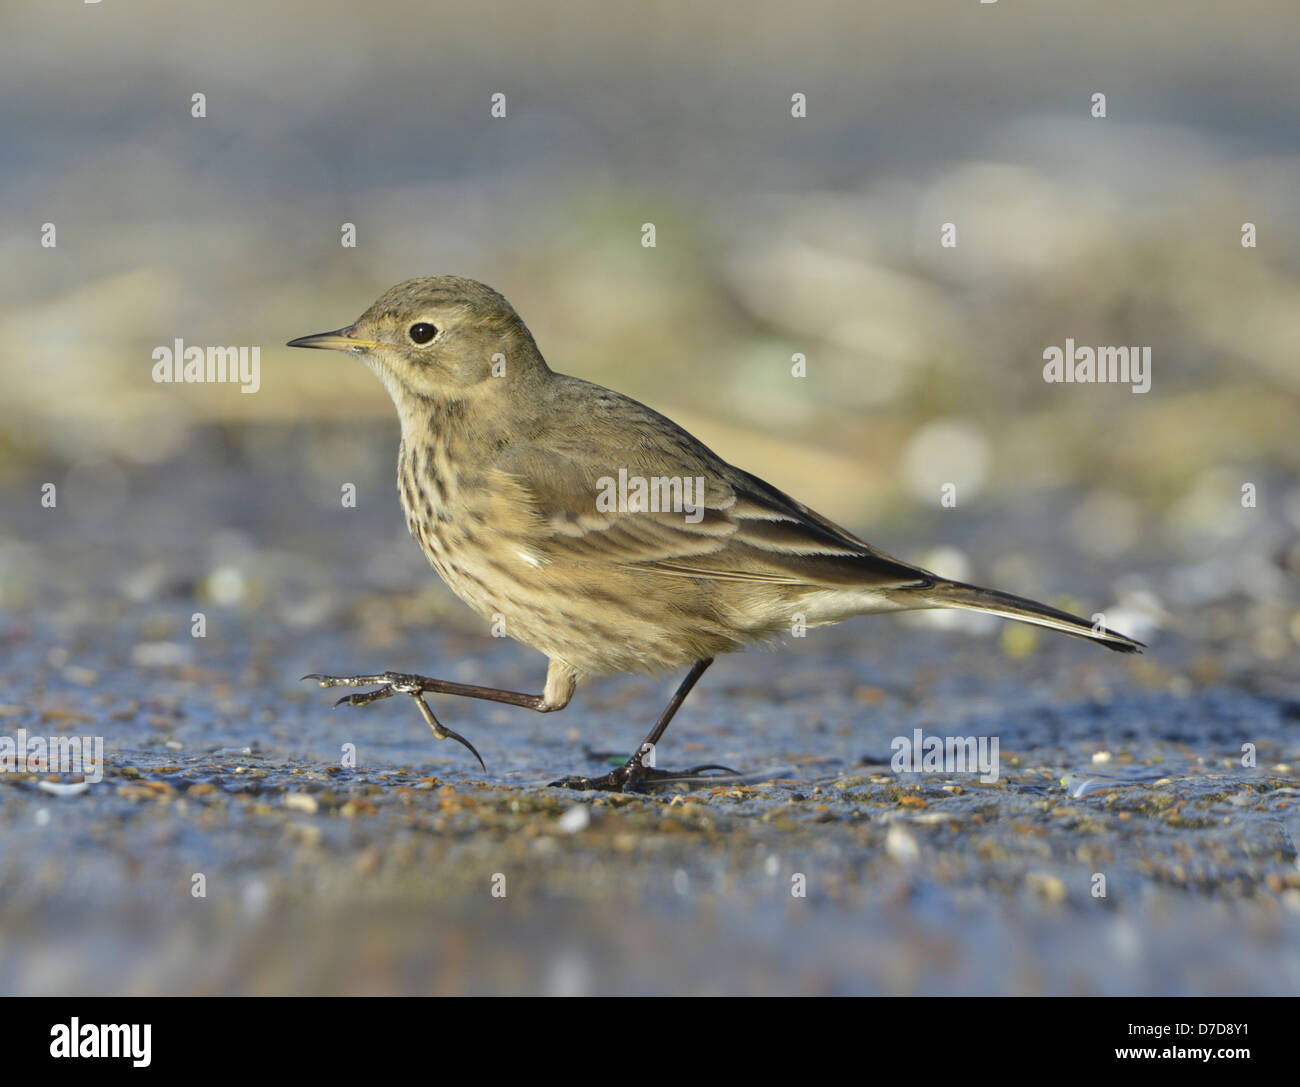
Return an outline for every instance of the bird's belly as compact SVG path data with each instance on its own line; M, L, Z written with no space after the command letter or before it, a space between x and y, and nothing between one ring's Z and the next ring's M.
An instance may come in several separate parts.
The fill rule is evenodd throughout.
M490 635L510 638L532 647L586 675L634 671L651 673L682 668L694 661L743 647L746 637L719 615L716 588L679 578L657 576L616 564L571 558L550 550L515 508L492 502L483 490L464 487L464 476L452 471L436 453L399 461L399 491L409 530L438 574L453 592L486 621Z
M700 606L695 608L679 579L670 579L662 594L647 590L641 577L609 565L551 563L508 536L458 529L455 521L429 522L408 518L409 526L433 567L451 590L487 622L492 637L508 637L534 648L588 676L630 671L654 673L683 668L696 660L739 648L741 644L721 627L698 591L694 594Z

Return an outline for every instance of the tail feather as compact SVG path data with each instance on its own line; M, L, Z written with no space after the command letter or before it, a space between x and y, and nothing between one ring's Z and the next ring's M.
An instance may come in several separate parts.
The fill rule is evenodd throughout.
M1088 621L1056 608L1007 593L958 582L940 580L924 591L926 599L936 606L984 612L1044 627L1089 640L1120 652L1140 652L1144 644L1106 627L1095 627Z

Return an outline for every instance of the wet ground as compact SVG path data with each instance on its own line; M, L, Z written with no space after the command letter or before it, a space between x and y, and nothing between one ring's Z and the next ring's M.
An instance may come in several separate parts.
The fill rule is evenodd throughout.
M287 438L207 439L186 461L144 469L84 468L66 479L57 509L40 508L38 473L5 489L0 547L0 734L103 736L106 768L96 784L36 771L0 773L0 987L4 992L869 993L1293 993L1300 989L1300 682L1286 634L1298 611L1293 578L1262 592L1206 575L1206 562L1080 559L1040 508L989 509L960 521L920 518L875 541L918 561L931 542L961 543L979 575L1014 559L1023 591L1068 589L1085 612L1111 606L1110 622L1149 642L1148 653L1130 659L1071 639L1010 634L1003 623L953 631L886 616L814 631L782 648L721 659L702 680L660 746L661 767L721 761L742 771L739 781L686 781L641 798L549 789L552 778L601 768L593 753L630 753L670 694L677 678L616 677L588 683L558 716L440 697L431 700L443 721L478 746L487 774L458 745L437 742L406 699L332 709L333 694L298 680L306 672L405 670L525 690L540 689L544 659L487 631L441 587L404 531L391 481L390 432L357 430L357 509L337 509L338 481ZM917 728L927 735L997 737L999 777L892 771L891 742ZM1280 522L1255 557L1266 567L1291 530Z

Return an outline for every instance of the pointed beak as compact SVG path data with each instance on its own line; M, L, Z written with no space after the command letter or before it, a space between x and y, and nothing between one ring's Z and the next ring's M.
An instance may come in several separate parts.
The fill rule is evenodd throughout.
M365 349L381 346L377 341L372 341L356 339L354 335L355 325L336 330L302 337L287 342L287 346L294 347L360 352Z

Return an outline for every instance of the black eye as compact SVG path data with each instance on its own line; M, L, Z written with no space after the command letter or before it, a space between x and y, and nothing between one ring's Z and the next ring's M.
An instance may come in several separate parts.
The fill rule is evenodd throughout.
M412 325L408 331L409 337L414 343L422 345L431 341L437 334L438 330L434 325L424 322L420 322Z

